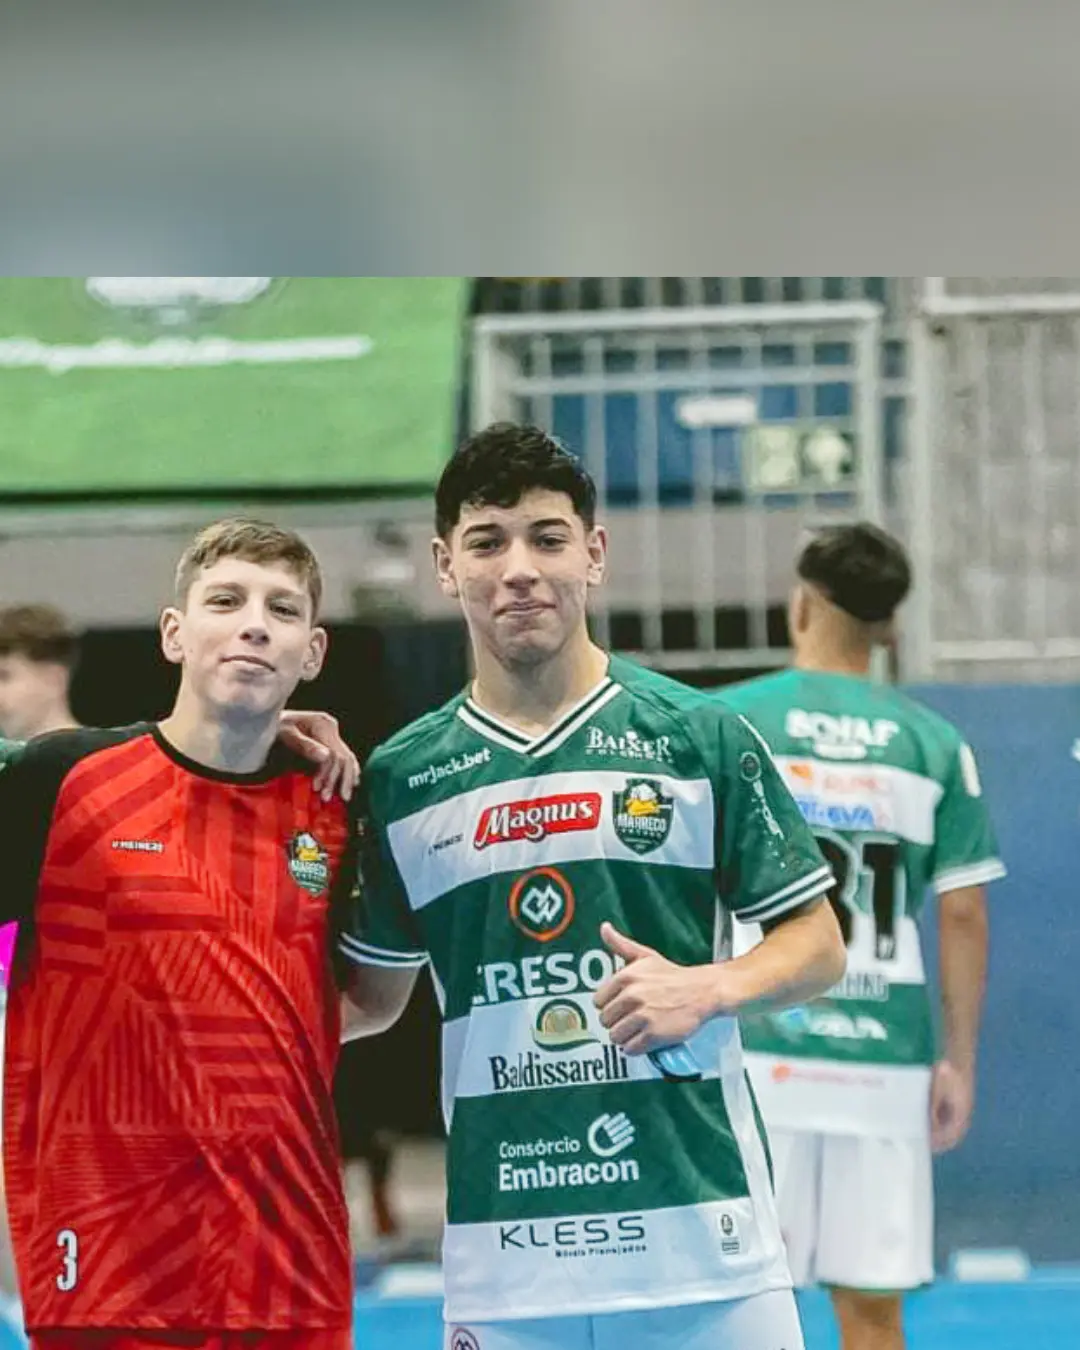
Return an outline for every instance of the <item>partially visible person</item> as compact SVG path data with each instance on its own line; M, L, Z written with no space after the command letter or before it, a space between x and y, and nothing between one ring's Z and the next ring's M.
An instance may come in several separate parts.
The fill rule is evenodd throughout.
M750 1074L771 1136L781 1222L796 1283L829 1285L845 1350L903 1350L902 1294L933 1279L933 1210L931 1152L954 1148L967 1132L974 1103L978 1036L987 957L986 883L1004 875L972 750L948 720L903 693L870 679L872 650L892 640L895 613L910 588L910 565L900 541L869 523L830 527L817 533L801 553L788 609L795 668L719 691L723 703L743 714L764 737L837 879L830 896L848 946L847 974L828 994L798 1008L743 1017L742 1030ZM928 889L937 893L943 1044L936 1044L917 925ZM753 934L739 924L740 950L751 946Z
M0 737L23 741L48 732L78 727L78 723L71 710L69 698L70 683L79 652L79 638L62 612L48 604L17 604L0 610ZM16 1296L17 1284L5 1204L0 1206L0 1291L9 1300ZM17 932L15 923L0 926L0 1056L3 1046L7 983Z
M67 619L58 609L46 604L19 604L0 610L0 736L16 740L27 740L44 733L79 726L70 708L70 684L79 653L79 638Z
M392 1133L378 1124L372 1114L371 1093L355 1091L356 1075L339 1073L335 1094L339 1107L347 1193L349 1197L355 1250L387 1259L395 1255L405 1235L397 1190L393 1183L396 1141Z
M79 655L79 639L64 614L48 604L22 604L0 610L0 737L22 742L52 731L76 728L79 724L71 710L69 696L71 677ZM13 924L0 927L0 987L6 989L17 929ZM9 1243L0 1239L0 1285L6 1291L14 1274L9 1259ZM2 1024L0 1020L0 1046L2 1050Z

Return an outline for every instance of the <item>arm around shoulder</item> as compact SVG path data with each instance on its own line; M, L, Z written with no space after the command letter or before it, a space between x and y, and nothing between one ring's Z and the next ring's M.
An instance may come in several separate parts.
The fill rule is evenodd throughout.
M394 798L386 783L391 765L385 747L377 748L368 760L361 780L358 807L357 883L350 900L348 920L340 937L339 952L350 961L342 1004L342 1038L348 1040L377 1034L391 1028L406 1008L420 969L428 962L429 954L388 836L386 821L393 816L386 803Z

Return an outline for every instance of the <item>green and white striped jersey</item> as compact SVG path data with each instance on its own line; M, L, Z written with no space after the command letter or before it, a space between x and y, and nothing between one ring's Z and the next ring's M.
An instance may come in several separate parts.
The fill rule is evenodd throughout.
M926 986L917 922L928 888L940 893L1004 876L972 751L949 721L897 690L862 677L826 672L790 670L719 691L720 701L745 715L761 733L838 880L832 896L849 947L846 976L829 994L801 1008L743 1019L743 1038L756 1092L769 1127L886 1136L926 1137L930 1070L934 1057L934 1027ZM737 952L753 944L758 935L739 926Z
M448 1221L444 1249L448 1318L461 1321L601 1312L741 1297L790 1284L773 1206L768 1169L734 1019L715 1019L680 1047L649 1057L628 1057L609 1042L591 995L617 966L598 936L603 920L681 964L703 964L729 954L733 914L756 920L772 919L826 892L832 875L757 735L711 697L612 657L607 678L543 736L530 739L461 696L397 734L367 764L360 927L342 940L349 957L393 968L430 961L443 1016L442 1095L448 1131Z

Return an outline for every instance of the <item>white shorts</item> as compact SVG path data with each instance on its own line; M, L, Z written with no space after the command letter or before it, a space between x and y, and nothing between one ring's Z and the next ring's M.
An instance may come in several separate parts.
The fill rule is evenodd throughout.
M875 1138L773 1130L768 1133L774 1167L777 1207L793 1279L797 1287L818 1283L863 1291L900 1292L933 1281L933 1190L930 1144L920 1140Z
M774 1350L805 1350L794 1295L787 1289L770 1291L738 1300L597 1315L446 1325L443 1350L677 1350Z

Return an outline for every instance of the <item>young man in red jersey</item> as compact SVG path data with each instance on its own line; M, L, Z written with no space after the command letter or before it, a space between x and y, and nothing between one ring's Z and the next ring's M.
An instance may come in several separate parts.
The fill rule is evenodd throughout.
M8 1202L26 1324L39 1350L122 1350L176 1344L208 1350L345 1350L352 1345L351 1264L331 1084L340 1036L336 937L352 905L354 832L345 802L320 796L308 765L278 743L283 706L299 682L320 673L327 635L316 623L322 584L316 560L298 535L256 522L230 519L203 530L180 559L175 600L160 621L164 655L182 670L172 714L156 725L59 731L20 748L8 746L0 784L0 842L5 863L0 919L22 922L9 995L3 1129Z

